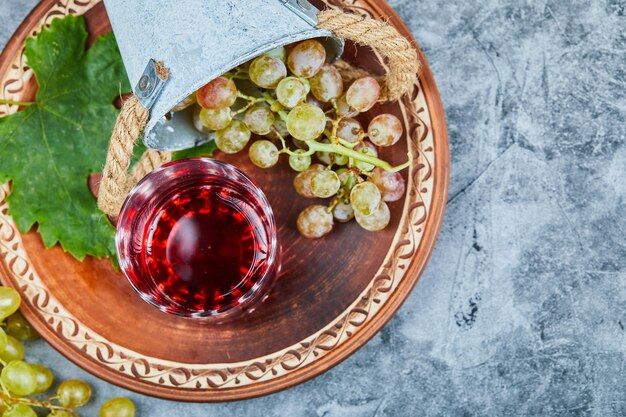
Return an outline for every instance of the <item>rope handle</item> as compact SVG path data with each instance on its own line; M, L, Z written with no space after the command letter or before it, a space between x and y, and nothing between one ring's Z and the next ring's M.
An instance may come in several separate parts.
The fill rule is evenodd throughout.
M409 41L388 23L371 18L329 9L318 13L318 28L332 31L337 37L370 47L387 61L388 71L386 75L378 78L381 84L380 101L394 101L412 90L419 70L419 61L415 50ZM149 120L149 112L133 94L123 105L112 134L98 196L98 205L103 212L111 217L116 217L119 213L126 197L134 185L147 174L172 159L172 152L149 150L145 152L129 174L128 171L135 143ZM336 65L346 80L350 81L370 75L367 71L353 67L347 62L339 60ZM158 74L165 80L169 75L163 64L157 63Z

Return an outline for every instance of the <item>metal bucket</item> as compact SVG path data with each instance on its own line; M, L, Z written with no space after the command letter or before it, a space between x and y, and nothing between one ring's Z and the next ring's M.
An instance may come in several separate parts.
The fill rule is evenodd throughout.
M343 41L337 38L329 31L316 28L318 9L305 0L186 0L182 1L160 0L104 0L106 9L134 92L143 105L150 110L150 118L145 129L143 141L150 148L161 150L178 150L193 147L209 140L209 136L194 130L190 112L177 112L167 121L164 116L180 101L210 81L237 66L263 53L280 46L306 39L319 38L326 47L328 56L332 59L339 57L343 50ZM170 73L169 80L163 81L157 75L154 61L161 61Z

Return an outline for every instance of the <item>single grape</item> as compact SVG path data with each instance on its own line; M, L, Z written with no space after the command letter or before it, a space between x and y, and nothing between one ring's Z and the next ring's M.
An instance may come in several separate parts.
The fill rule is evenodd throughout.
M344 118L339 121L336 134L338 138L342 139L348 142L353 143L361 139L364 133L363 129L359 121L353 118Z
M370 142L364 141L362 146L361 143L355 147L355 151L356 150L363 154L372 156L377 157L378 153L375 148ZM372 171L375 167L374 165L367 162L359 161L355 160L354 165L356 168L363 172L368 172Z
M261 55L253 60L250 65L249 72L249 76L252 82L258 86L263 88L270 89L276 88L276 87L281 80L287 76L287 71L284 63L280 59L266 55Z
M6 348L8 344L8 339L7 335L4 330L5 329L0 328L0 352L4 351Z
M336 221L344 223L349 221L354 218L354 210L350 204L342 201L342 202L337 203L333 209L332 214L333 212L333 217Z
M311 190L316 197L323 198L327 198L332 196L336 194L339 189L341 184L339 179L336 173L330 169L326 169L315 174L311 179Z
M305 197L311 198L315 197L311 189L311 179L316 173L325 169L323 165L319 164L312 164L309 168L302 172L297 175L294 179L294 187L297 193Z
M0 287L0 321L3 320L13 314L19 308L21 301L20 297L17 291L11 288L7 287Z
M315 75L325 63L326 57L326 52L324 46L319 42L315 40L306 40L296 45L288 55L287 62L289 68L295 76L309 78Z
M337 98L340 97L343 92L343 81L340 73L338 69L331 65L325 64L310 80L311 91L314 97L318 100L325 103Z
M295 77L288 77L281 80L276 89L276 95L279 102L286 108L292 108L307 98L307 94L306 87L302 80Z
M197 94L193 93L181 101L170 110L173 112L177 112L185 109L196 103L196 95Z
M280 46L280 47L275 48L263 54L264 55L270 56L274 58L276 58L282 61L282 62L286 62L287 57L286 50L284 47Z
M215 79L199 89L196 93L196 98L199 105L204 108L211 109L219 109L232 106L235 102L237 98L237 88L235 84L232 80L222 76Z
M211 132L211 130L205 126L203 122L200 117L200 113L203 107L199 107L194 110L193 117L193 124L196 130L204 134Z
M199 112L199 121L207 130L212 131L220 130L226 128L232 120L231 111L230 107L226 107L221 109L207 109L201 108Z
M346 168L342 168L336 171L341 184L341 186L346 196L350 194L350 192L354 186L358 183L357 176L352 170L344 169Z
M368 129L368 137L375 145L384 147L394 145L401 137L403 133L403 128L399 119L395 116L391 114L382 114L375 117L370 123Z
M1 417L37 417L36 413L29 405L23 404L18 403L14 404L3 413ZM54 414L55 417L60 416L58 417L63 417L58 414Z
M335 106L337 111L337 115L340 117L353 117L359 112L352 108L351 108L346 99L346 93L336 100Z
M269 108L261 106L253 106L246 112L244 121L250 130L252 132L259 135L267 135L271 130L275 122L275 117L273 112Z
M405 191L405 181L400 173L394 173L386 171L383 169L378 167L373 170L371 177L368 179L378 187L382 194L384 201L392 202L400 199Z
M354 81L347 91L346 96L346 101L349 106L360 112L364 112L372 108L376 103L380 95L380 86L374 77L367 76Z
M287 129L292 136L303 141L316 139L318 137L323 133L326 127L326 117L322 109L313 105L307 104L300 104L291 110L288 115L287 122Z
M319 205L314 205L308 207L301 212L297 220L297 228L302 235L308 238L318 238L323 236L331 231L333 226L333 216L330 212L327 207Z
M268 168L274 166L278 162L279 156L279 152L277 148L271 141L267 140L259 140L254 142L249 149L249 157L253 164L261 168Z
M7 343L4 350L0 352L0 360L7 362L22 360L24 356L24 349L21 343L17 339L10 335L7 335Z
M36 377L37 386L34 393L42 393L47 391L51 386L54 380L54 377L51 371L47 367L37 364L30 364L30 366L34 372Z
M379 231L385 228L389 224L390 218L390 210L385 202L381 201L376 209L369 214L370 215L365 215L355 210L355 217L357 222L360 226L366 230L371 231Z
M355 212L366 216L371 214L379 205L382 200L382 196L380 191L376 185L368 181L357 184L353 187L350 194L350 202Z
M311 155L303 155L306 151L303 149L298 149L294 152L298 155L289 155L289 165L293 170L298 172L302 172L309 168L311 164Z
M39 335L18 310L7 319L7 329L11 335L20 340L25 341L38 339ZM6 335L2 335L3 331L0 335L0 351L2 351L6 345Z
M37 385L36 373L30 365L22 361L10 361L2 370L0 375L0 379L4 387L5 387L14 394L18 396L26 396L35 392Z
M99 413L99 417L135 417L135 406L133 402L129 399L124 397L118 397L116 398L112 398L106 401L102 406Z
M334 164L340 166L344 166L348 164L349 162L349 157L346 156L341 154L333 154L332 156Z
M251 133L245 123L237 119L233 119L229 126L216 132L215 142L217 147L223 152L230 154L236 153L242 150L247 144L251 136Z
M89 400L91 396L91 387L85 382L81 380L66 380L58 388L57 393L59 402L63 407L72 408L80 407L86 404Z

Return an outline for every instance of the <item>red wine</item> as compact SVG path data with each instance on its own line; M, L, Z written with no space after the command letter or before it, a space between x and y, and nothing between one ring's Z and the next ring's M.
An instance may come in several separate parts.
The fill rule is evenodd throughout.
M151 271L152 278L161 291L159 295L187 309L208 311L216 310L235 303L255 285L255 272L262 267L267 258L267 238L263 235L261 221L253 210L240 201L235 204L227 193L214 186L204 186L189 188L177 194L159 211L155 213L145 237L144 263Z
M144 299L166 311L184 315L212 315L229 310L243 303L253 295L273 265L276 243L273 222L259 204L259 192L223 175L192 175L185 171L179 178L169 176L169 187L147 197L146 191L158 188L153 186L142 190L140 182L136 199L129 198L122 211L118 228L118 250L122 267L128 278Z

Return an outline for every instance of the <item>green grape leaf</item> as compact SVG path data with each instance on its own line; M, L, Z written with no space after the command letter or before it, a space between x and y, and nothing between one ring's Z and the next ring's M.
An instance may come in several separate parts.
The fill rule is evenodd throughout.
M173 159L176 160L185 158L196 157L212 156L216 150L217 146L213 140L209 142L199 146L175 152L173 155Z
M97 206L95 199L88 189L88 177L90 173L101 171L105 162L109 139L118 113L113 103L118 94L131 90L114 37L111 33L98 38L90 49L85 49L88 36L84 18L71 15L54 21L35 38L27 39L25 56L36 77L39 87L35 102L16 113L0 118L0 181L12 181L12 191L9 197L10 212L20 231L25 233L36 224L46 248L60 243L64 250L81 260L90 255L97 257L115 257L114 228Z

